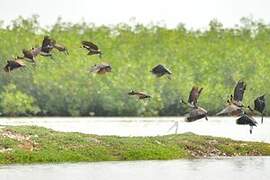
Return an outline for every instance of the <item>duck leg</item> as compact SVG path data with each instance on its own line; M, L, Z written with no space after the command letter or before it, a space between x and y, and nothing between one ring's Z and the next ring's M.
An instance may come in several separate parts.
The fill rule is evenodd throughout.
M168 132L171 131L175 126L175 134L179 133L178 132L178 128L179 124L178 121L175 121L173 125L169 128Z
M179 125L178 121L176 121L176 125L175 134L179 133L178 132L178 129Z
M252 134L253 126L250 126L250 134Z

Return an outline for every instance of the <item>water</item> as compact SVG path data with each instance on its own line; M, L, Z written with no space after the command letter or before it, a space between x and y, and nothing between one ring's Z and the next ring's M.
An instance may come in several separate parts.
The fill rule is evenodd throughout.
M57 180L105 180L143 180L141 179L150 180L152 179L157 180L175 180L179 179L192 180L218 180L239 179L252 180L256 179L265 180L270 180L270 157L242 157L238 158L209 159L191 160L181 160L159 161L142 161L110 162L88 163L64 164L54 164L32 165L20 165L0 166L0 180Z
M253 135L249 134L249 126L244 126L236 125L235 120L237 118L228 117L224 118L210 117L208 122L203 119L192 123L185 123L183 117L173 117L151 118L133 118L127 117L129 118L0 118L0 125L35 125L53 129L58 131L73 132L79 132L91 134L106 135L131 136L151 136L171 134L174 133L175 129L169 130L172 125L178 120L179 124L178 133L191 132L202 135L208 135L232 138L232 139L254 141L266 142L270 143L270 118L265 118L264 124L258 124L258 127L253 128ZM256 121L260 122L260 117L258 117Z

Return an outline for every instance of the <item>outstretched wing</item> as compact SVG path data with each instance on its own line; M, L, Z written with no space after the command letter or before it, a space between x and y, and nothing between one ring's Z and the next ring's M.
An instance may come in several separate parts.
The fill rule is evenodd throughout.
M61 52L65 52L68 56L69 53L68 50L64 45L58 44L54 44L54 48Z
M246 90L246 84L242 81L241 80L239 81L238 82L234 89L234 93L233 100L237 101L238 102L242 102L245 90Z
M157 74L164 74L165 73L172 74L172 72L162 65L160 64L156 66L152 69L152 73Z
M25 66L25 62L21 59L18 59L14 61L18 66Z
M240 125L244 125L257 126L257 121L251 116L249 116L245 114L243 115L236 120L236 124Z
M193 105L196 105L198 99L201 92L202 92L203 88L201 88L199 89L198 87L194 86L190 92L190 93L189 97L188 102Z
M257 97L254 101L254 109L259 112L262 113L263 113L263 112L265 108L265 97L264 96L266 95L264 95Z

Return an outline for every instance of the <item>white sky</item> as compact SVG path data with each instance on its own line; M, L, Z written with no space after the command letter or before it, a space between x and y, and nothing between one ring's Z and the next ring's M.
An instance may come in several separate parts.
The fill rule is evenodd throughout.
M60 15L64 21L75 22L79 22L84 19L87 22L92 22L98 25L103 24L116 24L120 22L129 22L132 17L136 17L136 22L147 24L151 22L155 23L160 22L164 23L169 27L174 27L180 22L185 23L187 27L200 28L205 28L211 19L216 18L227 27L231 27L238 23L240 18L244 16L252 16L256 19L263 19L266 23L270 22L270 0L94 0L27 0L0 0L0 19L7 22L21 15L24 17L29 17L33 14L38 14L40 22L43 26L53 24Z

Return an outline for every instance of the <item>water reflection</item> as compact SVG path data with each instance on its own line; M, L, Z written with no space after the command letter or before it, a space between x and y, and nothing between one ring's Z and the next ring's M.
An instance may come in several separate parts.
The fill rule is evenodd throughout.
M89 163L67 164L61 164L29 165L23 166L19 165L5 166L0 167L0 179L3 180L43 180L47 179L54 180L62 179L67 180L109 180L114 179L121 180L156 179L154 180L174 179L183 179L187 180L190 179L194 180L198 179L202 180L203 179L212 180L238 179L242 178L246 180L257 179L263 180L270 178L269 168L270 170L270 157L242 157L240 158L212 159L188 160L156 161L144 161L122 162L111 162Z

